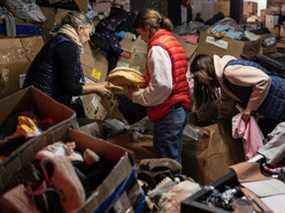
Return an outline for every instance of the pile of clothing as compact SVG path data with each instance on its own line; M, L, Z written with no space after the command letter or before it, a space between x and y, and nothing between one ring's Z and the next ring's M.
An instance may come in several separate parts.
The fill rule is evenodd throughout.
M88 1L87 4L87 12L85 7L85 3L79 4L80 1L68 0L36 0L36 2L39 6L52 8L59 9L64 9L74 11L84 11L86 14L87 18L91 21L95 18L96 15L94 11L94 5L91 0ZM83 0L82 2L84 2Z
M200 190L200 186L192 180L181 174L182 167L179 163L174 160L166 158L161 158L159 159L147 159L143 160L139 163L138 170L138 179L144 191L147 196L148 206L150 212L162 212L167 213L176 212L180 212L180 206L181 202L198 191Z
M219 189L216 188L212 186L207 186L203 188L208 191L209 194L205 200L203 200L203 203L211 207L222 209L226 211L233 212L231 211L238 212L253 212L254 208L253 203L248 200L247 199L247 198L243 196L243 192L241 190L238 186L234 187L225 185L223 190ZM245 211L240 211L242 209Z
M208 32L217 38L221 38L225 36L226 36L235 40L243 40L245 36L244 37L244 32L236 22L236 21L230 18L225 18L209 28Z
M14 1L8 0L1 4L0 11L0 18L5 21L0 23L0 33L12 37L23 35L29 36L30 35L41 35L41 30L39 26L33 25L17 24L17 19L34 23L34 22L41 23L45 22L46 18L43 14L39 6L32 0L18 0Z
M47 20L40 8L36 3L36 0L6 0L4 4L7 8L9 10L13 12L17 18L26 20L30 20L32 21L41 23L46 21Z
M262 155L265 159L261 167L262 167L262 171L266 174L282 180L285 181L285 141L285 122L282 122L269 134L265 140L264 139L265 144L262 148L258 150L258 153Z
M0 7L0 17L4 19L5 21L5 25L6 35L8 36L12 36L10 37L16 36L16 22L15 18L11 12L4 7Z
M91 41L96 47L100 48L104 55L106 56L109 63L109 70L113 69L119 57L125 51L120 47L120 42L125 36L127 32L134 32L133 25L136 16L134 13L128 12L123 9L119 7L111 7L111 10L109 16L103 19L98 23L96 27L95 32L91 37Z
M23 185L21 185L6 193L0 201L1 210L5 210L6 205L3 202L9 203L10 208L17 209L22 205L31 212L35 208L39 212L74 212L83 206L86 200L91 194L103 181L113 167L113 163L104 159L88 148L82 152L78 152L76 142L70 142L66 143L58 142L48 146L37 153L36 158L32 166L32 174L25 180Z
M210 206L213 206L225 209L226 210L232 211L233 210L232 203L235 198L239 192L239 189L237 188L226 187L228 189L223 192L221 192L216 189L212 187L208 187L210 188L208 189L212 191L209 197L207 198L205 202Z
M5 122L1 125L0 130L0 151L1 159L7 157L15 150L27 141L42 134L42 132L55 124L55 122L52 118L48 117L40 118L33 112L28 111L26 112L15 113L8 117Z

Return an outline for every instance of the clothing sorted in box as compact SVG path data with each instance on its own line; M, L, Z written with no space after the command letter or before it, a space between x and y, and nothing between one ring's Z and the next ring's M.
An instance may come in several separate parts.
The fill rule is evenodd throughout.
M36 0L7 0L5 1L4 2L4 6L5 6L11 11L15 14L16 18L22 19L24 20L28 20L41 23L46 21L47 19L44 15L40 7L36 4Z
M184 200L189 196L195 193L200 190L200 186L191 179L181 174L182 166L176 161L172 159L164 158L158 159L147 159L143 160L139 163L138 174L138 178L141 184L144 191L148 198L148 205L149 211L154 212L163 212L167 213L176 212L180 212L180 203Z
M209 28L209 33L213 35L218 38L222 37L226 35L226 36L235 40L244 40L245 38L244 32L241 28L233 19L229 18L225 18L221 20L214 25Z
M40 118L36 116L33 112L21 112L17 113L11 114L2 125L0 128L0 155L7 157L15 150L28 140L37 136L41 135L43 131L47 129L55 123L51 118Z
M35 209L40 212L73 212L80 208L84 205L86 200L91 194L103 181L110 172L114 165L112 162L106 160L88 148L82 152L78 151L75 142L70 142L66 143L58 142L46 147L37 153L36 159L30 168L31 170L29 177L25 178L23 187L27 193L21 195L18 199L23 200L28 200L30 204L32 203ZM12 193L14 189L6 194ZM1 209L3 204L0 201Z

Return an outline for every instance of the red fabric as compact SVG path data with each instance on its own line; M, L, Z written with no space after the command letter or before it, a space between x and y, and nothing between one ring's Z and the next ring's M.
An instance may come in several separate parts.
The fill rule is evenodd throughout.
M186 110L190 110L191 102L189 90L189 86L186 75L188 65L186 53L182 46L172 34L171 32L164 30L158 30L154 35L150 41L148 45L149 50L154 46L159 46L166 50L170 56L172 65L172 70L173 84L172 93L166 101L159 105L154 107L150 107L148 111L148 116L151 121L157 121L163 118L171 109L175 105L180 104L184 106ZM150 79L149 73L147 70L145 77L147 84L149 83Z

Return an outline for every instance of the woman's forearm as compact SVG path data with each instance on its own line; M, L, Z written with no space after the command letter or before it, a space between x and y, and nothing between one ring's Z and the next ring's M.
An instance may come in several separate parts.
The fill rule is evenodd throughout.
M97 84L89 83L87 84L85 84L82 89L82 94L84 95L94 93L96 93L97 89L98 91L98 86L95 85Z

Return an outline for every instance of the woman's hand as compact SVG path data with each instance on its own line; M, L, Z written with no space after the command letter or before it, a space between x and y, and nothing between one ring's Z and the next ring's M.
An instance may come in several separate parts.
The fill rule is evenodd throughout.
M107 85L107 88L113 92L115 94L124 95L128 97L130 99L132 99L133 93L139 90L138 89L138 88L128 86L130 87L128 87L118 86L113 84L109 82Z
M242 118L245 123L248 123L250 119L251 113L251 111L247 109L246 109L243 111Z
M131 57L131 52L127 51L123 51L121 54L121 56L127 59L130 59Z
M125 95L127 94L127 89L125 89L125 88L121 86L117 86L115 85L110 82L108 82L107 87L106 85L107 89L111 90L114 94Z
M93 88L93 93L95 93L102 97L108 97L108 98L112 96L112 92L108 89L108 83L106 82L102 82L98 83L94 83L92 86Z

